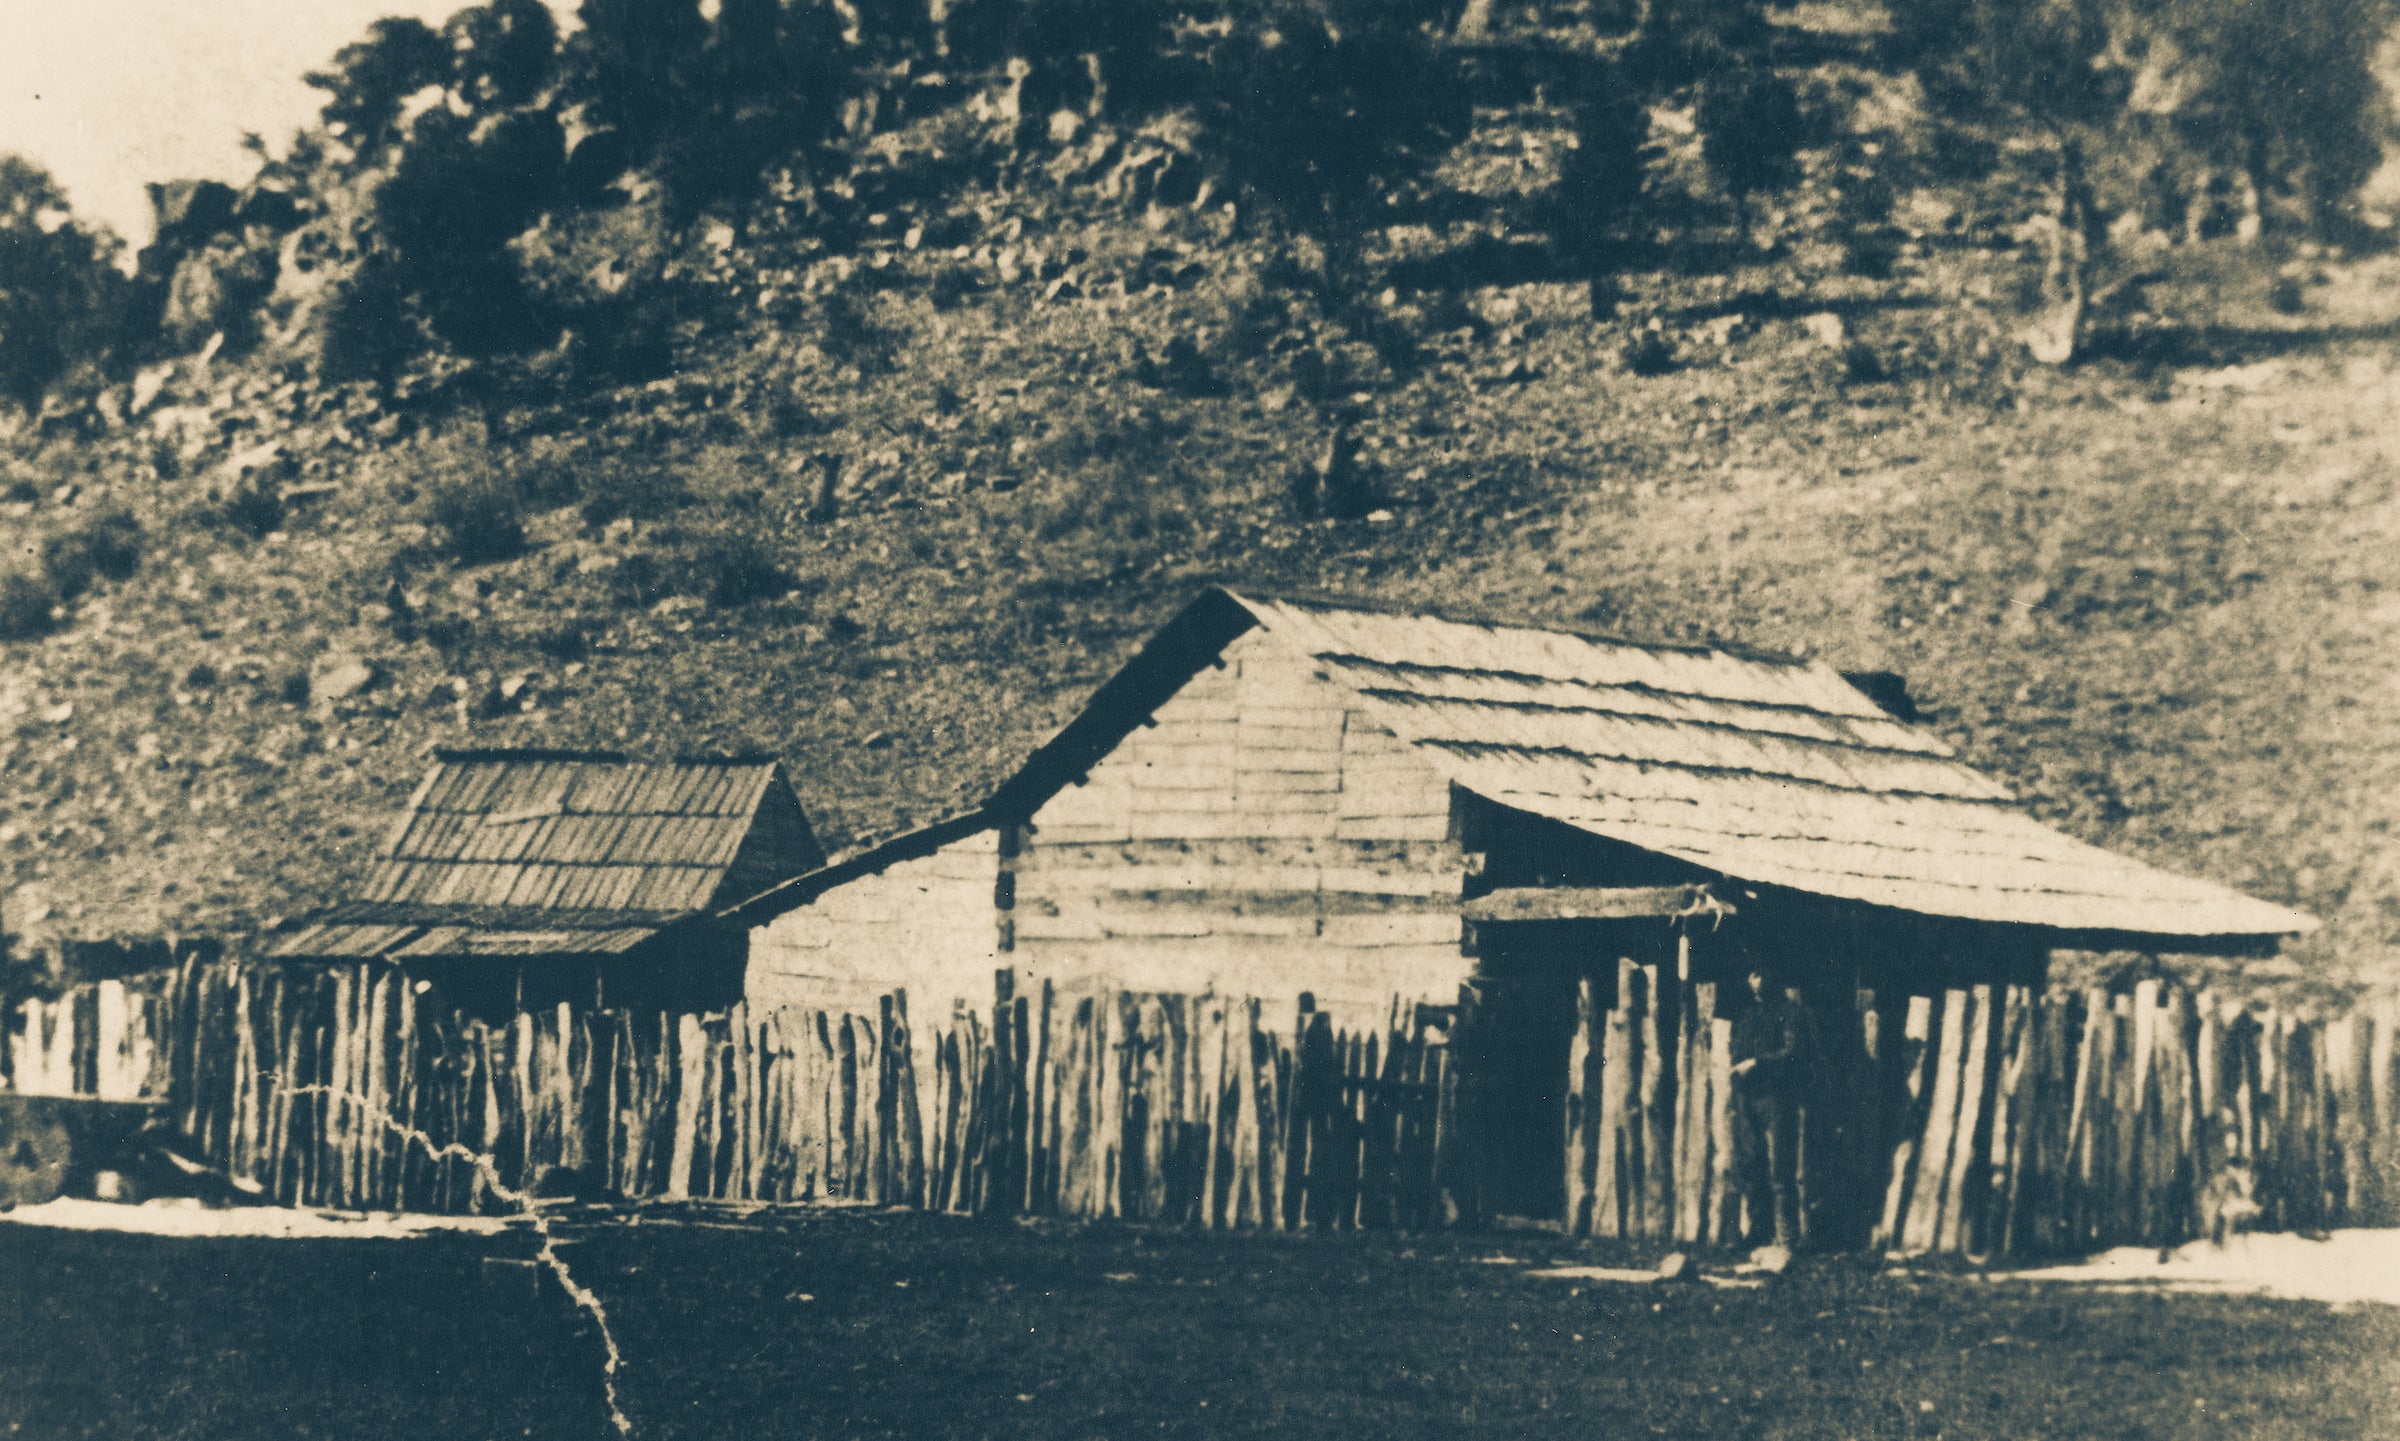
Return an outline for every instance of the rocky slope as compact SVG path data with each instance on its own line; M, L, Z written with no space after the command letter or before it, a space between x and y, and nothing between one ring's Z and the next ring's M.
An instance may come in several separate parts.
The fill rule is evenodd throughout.
M877 141L891 184L853 244L790 221L697 228L679 261L694 300L667 379L593 394L548 384L537 361L498 383L424 378L394 393L316 384L297 362L198 353L10 440L0 555L31 556L121 507L141 525L140 559L120 581L101 568L47 636L0 643L0 919L35 938L251 929L338 895L438 744L605 745L646 753L757 748L785 757L829 847L842 850L970 805L1201 582L1297 587L1657 638L1725 637L1903 673L1938 728L2073 833L2318 913L2329 927L2259 974L2388 981L2400 956L2399 736L2400 526L2400 269L2390 261L2223 245L2167 255L2137 342L2064 372L2023 362L2008 302L2032 260L2006 183L1924 188L1902 199L1891 279L1846 273L1818 182L1790 196L1783 245L1663 253L1635 276L1623 317L1599 321L1523 219L1565 144L1557 115L1532 98L1490 108L1429 193L1395 209L1365 295L1312 295L1309 262L1217 198L1161 185L1180 157L1173 133L1079 135L1046 162L934 190L905 183L956 147L956 114ZM1833 66L1819 76L1863 89L1848 139L1900 143L1889 95ZM1357 443L1355 466L1322 467L1337 428Z

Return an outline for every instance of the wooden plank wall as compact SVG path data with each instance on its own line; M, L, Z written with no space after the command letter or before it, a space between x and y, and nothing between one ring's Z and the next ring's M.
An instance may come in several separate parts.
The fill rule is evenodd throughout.
M998 833L985 832L956 840L929 857L898 862L885 871L835 888L813 901L752 930L745 994L753 1008L791 1006L871 1010L879 997L897 988L946 1011L952 999L988 1002L993 970L1002 963L995 895L1000 866Z
M1200 673L1087 776L1037 811L1011 864L1013 906L1006 919L1019 972L1068 988L1277 996L1279 1022L1294 1015L1286 998L1306 991L1347 1026L1371 1029L1394 994L1447 1002L1468 973L1457 910L1466 858L1451 838L1448 784L1305 659L1283 655L1254 634L1229 646L1221 665Z

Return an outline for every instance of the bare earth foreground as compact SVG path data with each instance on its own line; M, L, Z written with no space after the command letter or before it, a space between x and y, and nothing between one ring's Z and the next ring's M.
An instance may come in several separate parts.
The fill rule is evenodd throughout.
M689 1217L572 1227L569 1262L602 1299L625 1357L621 1398L639 1437L1633 1436L1742 1437L2380 1437L2400 1434L2400 1308L1896 1274L1860 1261L1817 1261L1766 1287L1586 1285L1529 1275L1531 1263L1642 1265L1649 1255L1547 1237L1225 1237L853 1214L723 1220ZM486 1262L532 1254L528 1233L370 1240L163 1236L0 1227L0 1428L22 1437L590 1437L604 1434L597 1336L524 1267Z

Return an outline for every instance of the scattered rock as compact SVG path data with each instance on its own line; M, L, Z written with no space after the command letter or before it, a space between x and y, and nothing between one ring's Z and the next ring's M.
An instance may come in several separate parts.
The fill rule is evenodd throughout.
M270 441L236 453L219 465L216 473L227 481L238 481L254 474L264 475L274 473L282 467L285 458L282 445L278 442Z
M155 402L175 372L175 362L169 361L140 369L131 387L127 413L134 418L145 414Z
M309 673L309 692L318 702L327 704L353 696L370 688L380 676L374 663L354 654L336 651L320 657Z
M1846 325L1839 315L1831 312L1819 312L1803 318L1800 323L1808 335L1818 344L1828 349L1839 349L1847 338Z

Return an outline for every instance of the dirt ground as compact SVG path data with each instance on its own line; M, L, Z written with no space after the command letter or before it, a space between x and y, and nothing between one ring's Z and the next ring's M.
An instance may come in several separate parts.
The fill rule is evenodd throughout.
M624 1354L622 1400L638 1436L1017 1437L1253 1436L1326 1437L2379 1437L2400 1433L2400 1309L1898 1275L1867 1261L1814 1260L1759 1288L1586 1284L1530 1276L1533 1263L1648 1264L1647 1253L1547 1237L1222 1237L863 1214L743 1220L685 1217L575 1228L566 1255L603 1301ZM448 1235L378 1241L175 1238L12 1227L0 1234L0 1428L22 1437L590 1437L604 1434L597 1336L524 1266L533 1237Z

